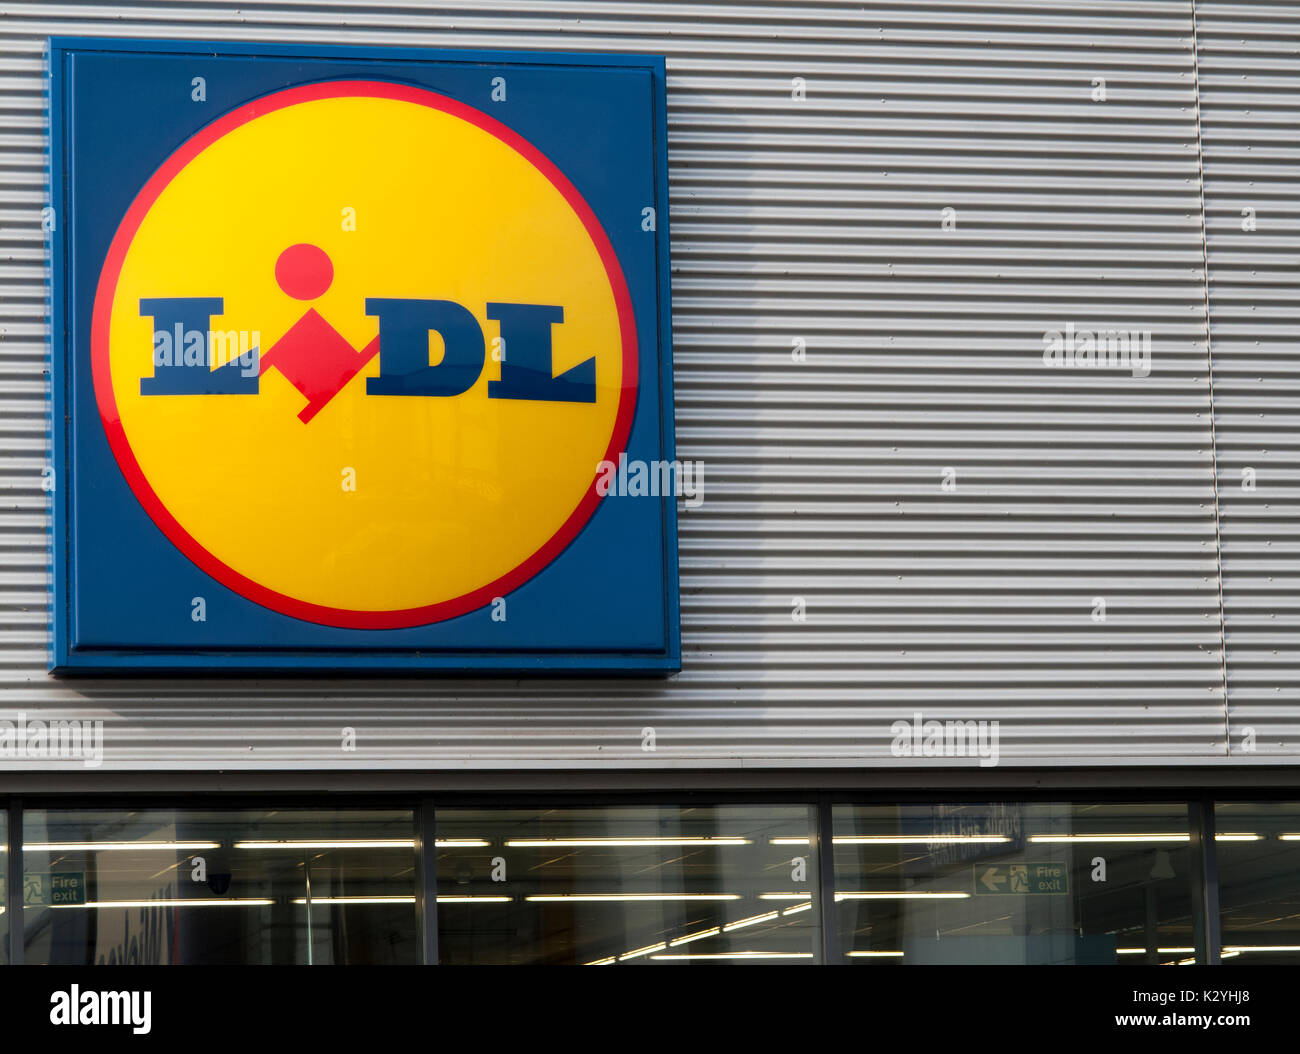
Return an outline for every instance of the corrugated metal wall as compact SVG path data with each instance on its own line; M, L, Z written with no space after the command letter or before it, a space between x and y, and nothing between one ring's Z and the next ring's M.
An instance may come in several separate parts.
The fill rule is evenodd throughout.
M1216 432L1218 453L1232 753L1294 753L1300 738L1300 243L1300 4L1197 1Z
M999 721L1003 764L1222 760L1227 733L1216 527L1193 9L1190 0L1083 0L730 3L298 3L3 4L0 25L0 707L106 719L106 768L442 768L580 766L913 765L890 755L890 723L913 716ZM50 34L651 52L667 55L678 455L707 464L705 506L680 513L684 671L671 680L51 680L45 673L48 520L40 476L46 460L42 282L42 42ZM1296 440L1278 434L1295 416L1288 324L1295 321L1297 215L1295 7L1200 2L1200 45L1226 574L1234 719L1258 726L1260 751L1296 749ZM1151 373L1046 367L1044 333L1064 329L1150 332ZM1260 467L1258 491L1228 494L1244 460ZM1234 229L1247 189L1262 218L1253 235ZM357 751L339 751L342 727L357 729ZM656 729L656 752L642 750L644 727Z

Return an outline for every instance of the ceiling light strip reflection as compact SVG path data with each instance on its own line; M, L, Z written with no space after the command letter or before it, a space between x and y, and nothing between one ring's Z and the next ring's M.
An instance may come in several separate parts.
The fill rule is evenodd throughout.
M1108 834L1036 835L1029 836L1028 842L1037 844L1066 843L1187 843L1191 840L1190 834L1164 833L1151 833L1123 834ZM1232 842L1261 840L1263 836L1252 833L1220 833L1215 836L1216 841Z
M234 843L233 848L243 850L293 850L316 849L351 849L355 848L376 849L396 848L413 849L415 844L414 839L367 839L301 840L286 839L282 840L241 840Z
M729 901L741 899L738 894L697 894L691 893L669 894L609 893L594 894L554 894L525 896L525 900L531 902L621 902L700 901Z
M709 929L686 935L686 936L672 940L668 942L668 947L675 947L689 943L697 940L719 935L721 931L720 928L715 926Z
M967 899L972 895L966 892L950 891L902 891L880 892L856 891L837 891L834 895L836 901L849 900L876 899Z
M667 847L690 846L741 846L753 844L751 840L737 837L718 837L678 838L669 837L623 838L605 838L557 839L509 839L504 843L506 847L517 848L592 848L615 847Z
M180 899L169 899L101 901L88 902L81 904L61 904L41 905L53 909L110 909L133 908L175 907L239 907L270 906L276 904L275 900L267 898L246 898ZM25 905L33 908L38 905Z
M932 844L951 844L1006 843L1012 840L1009 836L995 835L853 835L832 837L832 844L839 845L889 844L911 845ZM806 837L775 837L769 839L769 845L811 845L811 839Z
M779 911L774 911L741 919L723 926L723 932L729 932L763 922L775 919L780 915Z
M23 842L23 852L125 851L210 850L220 848L221 843L212 841L102 841L100 842Z
M630 951L617 957L620 962L650 954L654 952L666 950L666 944L660 941L659 943Z
M1224 948L1225 953L1230 951L1235 954L1255 952L1276 953L1300 953L1300 945L1285 945L1251 946L1229 945Z
M815 956L810 952L797 952L737 951L736 952L706 953L654 954L650 957L655 960L675 961L688 960L743 960L758 959L775 960L810 959Z
M1195 949L1191 947L1157 947L1157 954L1185 954L1194 953ZM1139 954L1146 954L1146 948L1116 948L1116 954L1120 955Z

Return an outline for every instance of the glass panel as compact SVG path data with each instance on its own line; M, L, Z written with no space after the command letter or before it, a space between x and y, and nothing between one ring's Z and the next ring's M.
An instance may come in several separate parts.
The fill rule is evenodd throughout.
M1189 825L1186 805L998 803L834 807L833 838L841 955L857 964L1008 963L1046 964L1167 963L1194 959Z
M408 811L250 810L27 810L24 815L25 949L28 963L73 964L413 963L418 961L413 813Z
M1215 806L1223 963L1229 965L1300 964L1300 803L1220 803Z
M570 964L813 963L820 958L818 875L813 837L815 813L809 806L620 807L495 810L448 809L437 812L437 858L439 949L441 963Z
M0 964L9 964L9 914L7 902L7 874L9 855L9 844L7 826L8 814L7 809L0 808Z

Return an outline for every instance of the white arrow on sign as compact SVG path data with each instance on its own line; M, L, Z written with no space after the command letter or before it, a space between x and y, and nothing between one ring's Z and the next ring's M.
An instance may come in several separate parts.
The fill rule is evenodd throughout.
M998 891L1000 887L1000 876L998 868L994 867L989 867L981 877L981 881L989 891Z

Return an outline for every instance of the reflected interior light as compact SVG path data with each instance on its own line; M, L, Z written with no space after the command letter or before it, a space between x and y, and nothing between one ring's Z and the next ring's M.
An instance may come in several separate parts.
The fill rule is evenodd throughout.
M882 892L848 891L842 892L836 891L835 896L835 901L865 899L968 899L972 894L966 892L950 891L904 891Z
M722 928L724 932L728 932L766 921L769 921L778 917L780 912L774 910L770 912L741 919L723 926Z
M679 893L652 894L624 893L609 893L605 894L565 894L531 895L524 897L527 902L574 902L665 901L728 901L741 899L738 894L705 894Z
M905 845L1000 843L1007 843L1011 841L1011 837L998 835L934 835L930 836L908 835L863 835L833 837L833 844L838 845L890 844Z
M1039 835L1033 835L1027 840L1031 843L1102 843L1106 842L1119 843L1188 843L1191 839L1190 834L1163 833L1141 833L1137 834ZM1215 841L1236 842L1254 841L1262 839L1261 835L1250 833L1220 833L1215 836Z
M880 951L849 951L846 956L850 957L881 958L904 958L904 952L900 950L896 951L890 950L884 950Z
M500 895L441 894L436 897L437 903L509 903L514 900L514 896Z
M758 900L807 900L811 899L812 893L806 893L790 892L788 893L771 893L759 894Z
M349 905L396 904L415 904L416 898L412 895L394 895L392 896L355 896L315 897L311 898L311 904L345 904ZM302 905L309 903L306 897L293 899L292 903Z
M782 910L782 916L786 916L807 910L811 910L812 904L809 902L790 907Z
M812 952L798 952L736 951L737 952L705 953L654 954L650 957L655 960L725 960L748 959L810 959L814 957Z
M606 958L591 961L583 965L594 966L615 964L617 961L617 956L611 956Z
M737 837L655 837L635 838L598 837L570 839L510 839L505 842L506 847L521 848L571 848L594 847L647 847L712 846L716 845L739 846L752 844L751 840Z
M1300 945L1243 946L1239 945L1225 946L1224 952L1231 951L1235 954L1254 952L1277 953L1295 953L1300 952Z
M1075 835L1033 835L1027 840L1031 843L1087 843L1110 842L1119 843L1138 842L1147 843L1180 842L1185 843L1190 841L1190 834L1162 833L1141 833L1137 834L1097 834Z
M150 851L187 850L206 850L220 848L220 843L212 841L103 841L101 842L25 842L22 847L24 852L33 851L49 852L74 851L125 851L129 850Z
M284 840L241 840L234 843L234 849L251 850L266 850L341 849L362 848L373 849L400 848L413 849L415 844L414 839L350 839L316 840L310 839L298 840L286 839Z
M1006 843L1011 841L1011 837L998 835L846 835L833 837L831 841L835 845L886 844L937 844ZM774 837L769 839L769 845L810 845L812 840L807 837Z
M1196 952L1194 947L1157 947L1157 954L1188 954ZM1117 948L1115 953L1120 955L1133 954L1146 954L1146 948Z
M621 954L618 958L619 962L646 955L666 949L666 944L662 942L648 946Z
M40 905L54 909L107 909L169 907L210 907L225 906L244 907L273 905L276 901L266 898L216 898L206 899L198 898L186 899L168 898L152 900L128 900L87 902L83 904L62 904Z
M686 936L672 940L668 942L668 947L674 947L712 936L717 936L721 932L718 926L709 929L686 935Z

